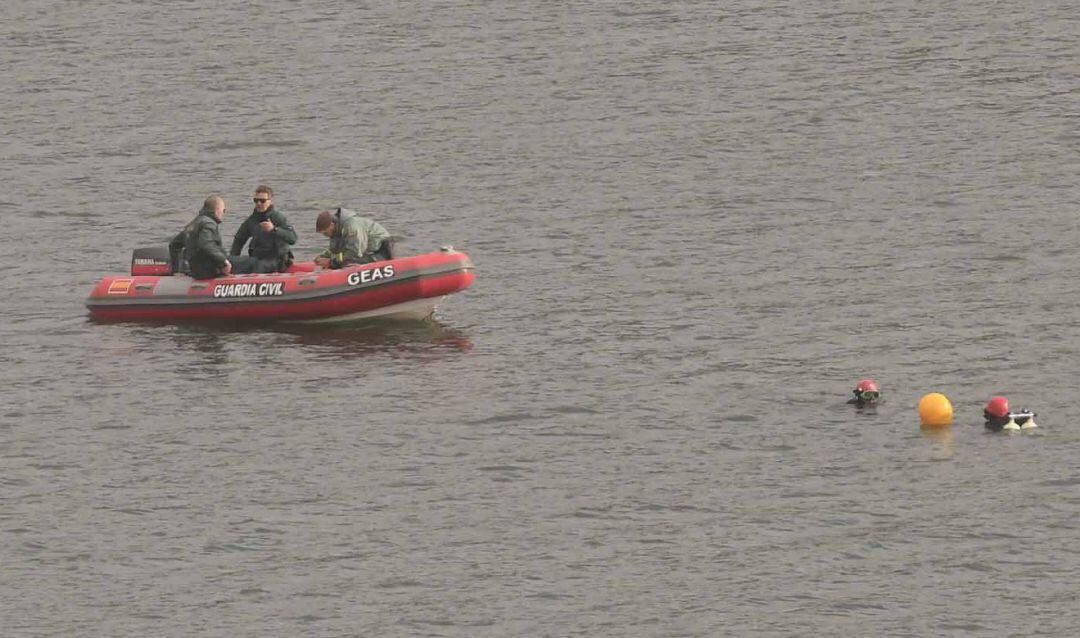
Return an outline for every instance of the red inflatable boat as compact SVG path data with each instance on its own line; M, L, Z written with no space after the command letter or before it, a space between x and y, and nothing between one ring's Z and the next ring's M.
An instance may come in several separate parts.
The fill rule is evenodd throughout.
M139 249L133 254L131 275L106 277L96 285L86 302L91 318L107 321L175 321L208 320L333 322L376 317L424 318L432 314L438 302L447 295L468 288L475 280L473 264L466 254L445 246L441 251L331 270L316 269L313 262L297 262L285 273L234 275L200 281L171 271L167 249Z

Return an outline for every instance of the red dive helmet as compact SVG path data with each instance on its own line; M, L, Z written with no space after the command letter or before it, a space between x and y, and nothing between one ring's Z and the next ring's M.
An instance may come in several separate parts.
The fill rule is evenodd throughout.
M856 393L874 392L880 394L880 390L877 382L872 379L863 379L858 382L855 389Z
M1006 418L1010 413L1010 408L1008 400L1004 397L1000 396L994 396L989 401L983 411L988 415L995 418Z

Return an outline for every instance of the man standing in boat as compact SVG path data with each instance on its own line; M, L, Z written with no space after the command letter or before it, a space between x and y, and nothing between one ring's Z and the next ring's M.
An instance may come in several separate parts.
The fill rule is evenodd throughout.
M340 208L333 212L328 210L320 212L317 218L316 231L329 238L329 247L314 259L319 267L336 269L351 264L360 264L393 258L391 237L383 226L348 209Z
M170 241L169 248L173 263L178 263L182 254L187 263L189 275L197 279L208 279L222 275L251 273L255 266L255 258L249 257L237 256L230 260L223 247L219 226L227 211L224 199L216 195L211 195L205 201L197 216L178 234Z
M292 263L293 255L290 248L297 240L297 234L283 214L273 207L273 191L269 186L259 185L255 190L253 201L255 206L253 212L239 227L231 245L230 254L234 256L239 255L250 238L249 255L257 261L253 272L266 273L285 271Z

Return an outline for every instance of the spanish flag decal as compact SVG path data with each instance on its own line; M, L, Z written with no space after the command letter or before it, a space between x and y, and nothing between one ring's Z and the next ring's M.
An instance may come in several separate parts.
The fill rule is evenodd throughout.
M133 279L115 279L110 284L107 293L111 295L118 294L127 294L133 282Z

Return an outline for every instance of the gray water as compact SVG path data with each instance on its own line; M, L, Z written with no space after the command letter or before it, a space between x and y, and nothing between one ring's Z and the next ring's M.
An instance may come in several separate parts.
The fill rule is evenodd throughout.
M0 345L0 636L1075 636L1080 629L1078 532L1080 323L1077 255L1080 154L1080 15L1069 2L552 2L252 3L7 0L0 9L1 213L6 232ZM324 246L313 227L317 210L338 205L371 212L419 254L450 243L475 260L476 286L447 299L428 323L371 323L339 328L100 325L88 320L83 300L100 277L127 271L131 248L166 242L214 191L230 202L223 235L231 237L261 182L299 231L302 258ZM1038 412L1039 430L1014 436L985 433L980 408L995 393ZM932 390L949 395L958 416L952 429L921 431L915 405ZM855 381L868 375L881 382L887 402L870 414L844 404Z

